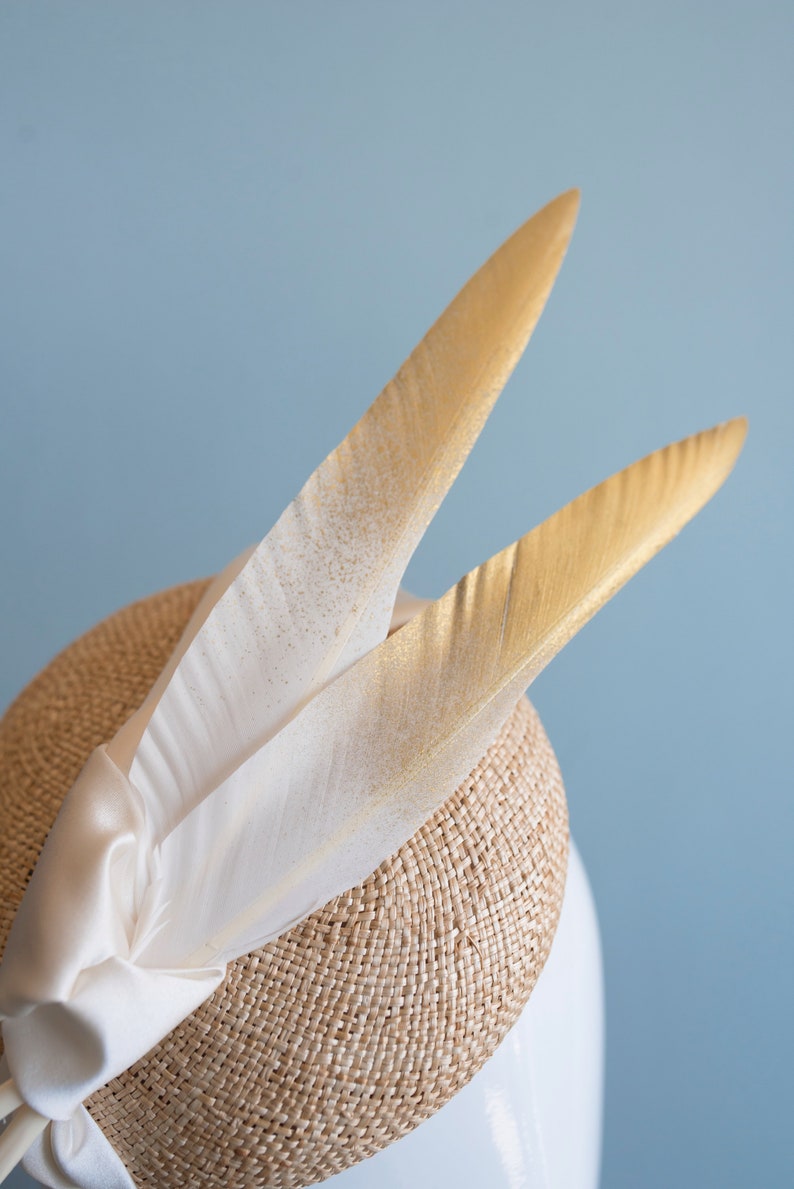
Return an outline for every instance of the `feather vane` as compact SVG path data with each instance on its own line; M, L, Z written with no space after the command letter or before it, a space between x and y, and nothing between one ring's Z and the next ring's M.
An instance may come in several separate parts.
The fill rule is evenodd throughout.
M524 537L483 564L320 693L285 728L189 814L162 843L163 896L177 905L192 906L189 929L165 930L154 939L150 960L159 960L178 943L185 947L185 962L204 964L228 961L280 934L285 921L296 920L363 879L401 846L454 791L490 746L524 689L584 623L708 501L730 472L744 438L746 424L739 418L655 452L582 495Z

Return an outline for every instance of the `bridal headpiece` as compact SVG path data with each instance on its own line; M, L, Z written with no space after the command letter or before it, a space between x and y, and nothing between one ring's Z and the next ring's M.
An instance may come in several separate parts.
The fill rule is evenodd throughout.
M536 324L567 247L579 200L570 192L553 201L514 234L467 284L342 444L326 459L260 545L210 583L178 588L119 613L65 651L21 696L0 725L3 835L1 944L13 919L0 970L0 1014L7 1076L0 1089L0 1115L13 1115L0 1143L1 1176L28 1150L28 1166L45 1184L114 1187L244 1183L286 1186L311 1184L383 1147L443 1104L491 1054L526 1001L551 945L564 883L567 831L564 796L552 751L522 691L564 644L715 493L735 462L746 429L734 420L660 450L589 491L425 606L398 590L407 563L467 455Z

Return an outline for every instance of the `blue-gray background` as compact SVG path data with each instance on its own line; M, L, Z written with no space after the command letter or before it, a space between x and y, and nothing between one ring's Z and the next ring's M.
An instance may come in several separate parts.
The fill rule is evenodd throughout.
M592 876L603 931L608 995L608 1052L603 1185L611 1187L791 1185L792 789L791 773L792 417L791 383L792 5L783 2L547 3L44 3L7 0L0 8L0 500L2 564L0 697L4 703L64 644L128 600L215 569L268 528L311 470L353 423L463 281L519 222L562 188L583 187L583 212L565 267L533 342L409 573L415 590L433 594L597 480L663 443L743 411L751 418L750 438L733 477L695 523L588 627L536 684L534 694L566 774L573 828Z

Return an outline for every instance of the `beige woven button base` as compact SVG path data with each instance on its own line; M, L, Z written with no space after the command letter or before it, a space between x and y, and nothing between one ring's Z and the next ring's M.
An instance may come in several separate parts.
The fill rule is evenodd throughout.
M566 803L556 760L535 711L523 698L495 744L442 810L361 886L339 897L274 943L230 966L227 981L201 1008L131 1069L93 1096L87 1105L141 1188L190 1186L293 1188L317 1183L380 1150L426 1119L464 1085L494 1051L523 1008L550 949L562 898L568 846ZM195 582L155 596L113 615L67 649L22 693L0 724L0 944L2 948L24 888L63 797L94 746L108 739L146 696L205 586Z

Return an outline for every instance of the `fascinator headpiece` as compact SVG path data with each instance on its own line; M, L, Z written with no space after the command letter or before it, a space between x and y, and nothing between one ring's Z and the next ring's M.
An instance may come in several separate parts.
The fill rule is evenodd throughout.
M579 199L573 192L554 200L514 234L467 284L364 416L312 476L260 545L213 580L168 591L114 615L65 651L24 691L0 725L2 831L0 1013L7 1077L0 1090L0 1113L13 1115L0 1144L4 1173L29 1148L29 1167L47 1184L107 1187L246 1184L288 1187L315 1183L384 1147L445 1103L491 1055L525 1004L552 944L565 878L567 827L564 794L551 748L522 691L579 627L709 499L730 471L744 436L743 421L729 422L663 449L594 488L466 576L437 602L421 604L398 589L406 564L473 444L535 326L567 247Z

